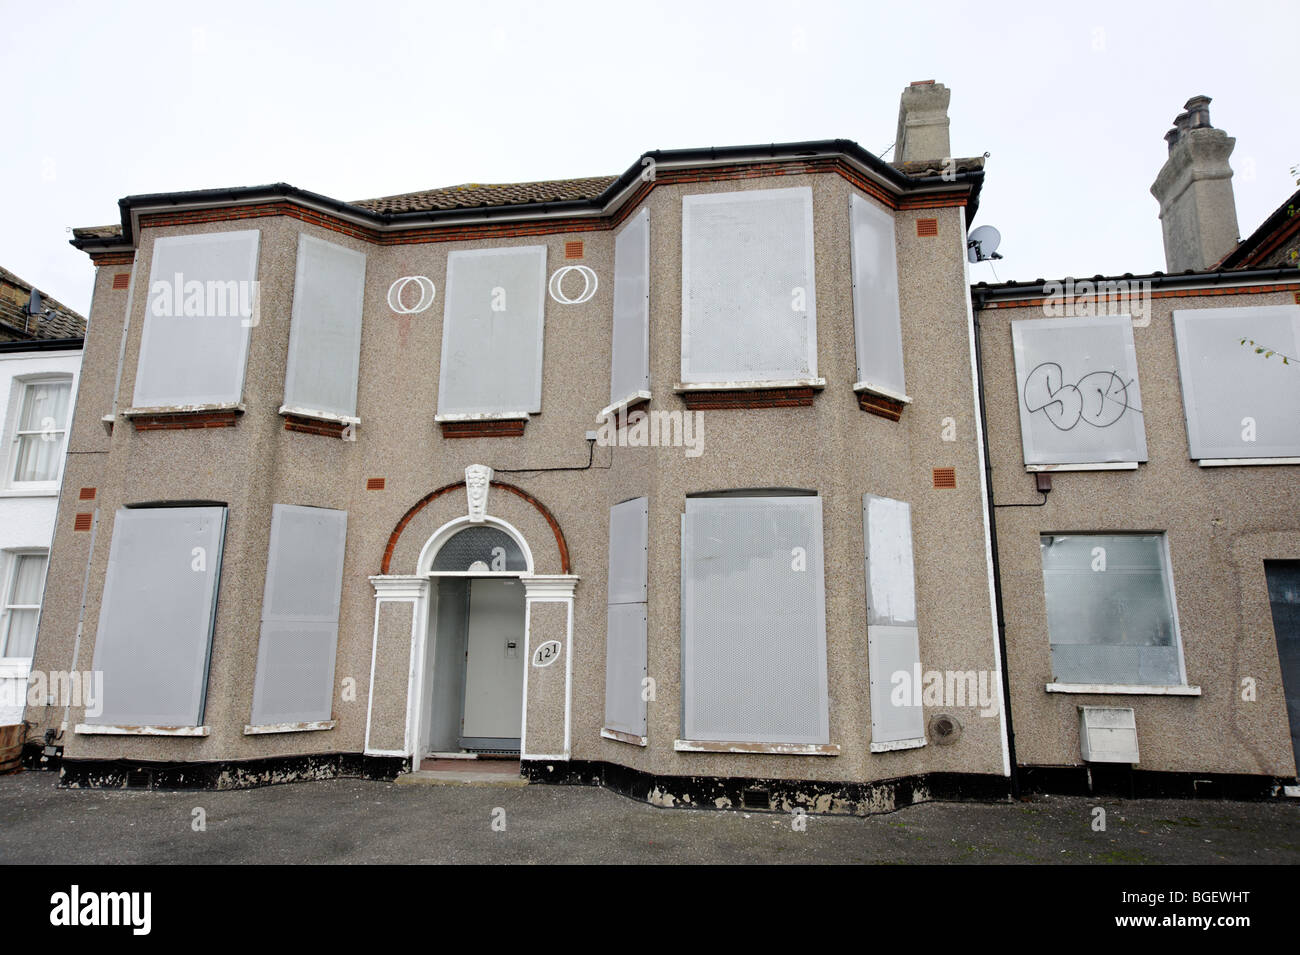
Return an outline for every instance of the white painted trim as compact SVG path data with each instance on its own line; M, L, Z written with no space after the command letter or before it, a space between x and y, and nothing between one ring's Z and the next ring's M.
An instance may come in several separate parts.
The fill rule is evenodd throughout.
M673 745L676 752L690 752L752 754L797 755L823 756L831 757L840 755L840 747L836 744L755 743L751 742L702 741L676 739Z
M246 411L246 406L243 401L205 404L141 407L130 407L117 412L123 418L130 418L138 416L199 413L214 411Z
M911 404L913 399L905 395L870 383L865 381L854 383L853 390L856 394L864 392L876 395L907 404Z
M524 535L514 525L486 513L481 521L472 521L468 513L444 524L432 534L423 547L417 560L417 579L424 579L431 574L439 576L495 576L520 577L533 575L535 565L531 550ZM482 526L486 524L503 530L518 544L525 559L526 571L490 572L483 574L472 574L468 572L435 572L431 569L438 552L453 535L464 528Z
M575 575L544 575L540 577L525 578L525 623L524 646L525 673L521 722L520 755L522 760L544 760L567 761L571 758L572 723L574 589L579 578ZM531 605L539 602L557 602L566 605L564 724L564 740L562 754L548 755L529 754L527 748L528 688L531 672ZM539 584L540 588L529 591L529 584Z
M652 396L649 390L639 390L632 393L618 401L611 404L600 411L596 417L597 421L603 421L612 414L624 409L630 404L644 400L650 400Z
M1201 686L1193 685L1156 685L1047 683L1045 689L1047 693L1087 694L1143 695L1202 696Z
M81 723L75 726L74 732L83 735L139 735L181 737L206 737L210 735L210 726L184 727L171 727L146 725L134 726L105 725Z
M413 756L411 729L412 718L412 680L416 677L411 668L415 666L415 658L423 649L416 644L422 639L423 623L421 619L421 609L427 609L428 578L403 577L396 580L410 589L398 597L394 593L383 594L384 584L389 578L380 576L370 578L376 590L374 621L364 751L368 755L386 755ZM400 751L374 749L371 745L379 617L381 606L387 602L411 604L412 608L412 618L410 636L411 645L408 655L408 680L403 745L404 749ZM412 581L419 582L412 588Z
M421 586L428 578L421 575L376 575L369 578L375 591L376 599L416 599L422 594Z
M526 598L536 600L572 600L580 577L576 575L531 575L522 578L525 588Z
M879 753L891 751L913 749L927 746L927 741L925 737L883 742L872 742L869 749L873 753Z
M1030 464L1025 466L1026 473L1047 472L1084 471L1135 470L1139 468L1140 462L1100 462L1096 463L1046 464Z
M645 747L649 744L646 736L640 736L606 728L602 728L600 732L601 737L607 739L635 746Z
M1300 465L1300 457L1277 457L1275 458L1237 458L1201 459L1197 461L1198 466L1205 468L1212 467L1244 466L1279 465Z
M500 420L529 420L530 414L526 412L484 412L482 413L442 413L436 414L434 419L436 423L449 422L491 421Z
M243 728L244 735L256 735L330 730L335 728L337 721L332 719L327 721L317 721L255 725L248 724Z
M980 407L981 386L976 341L974 314L970 291L970 271L964 248L967 226L965 206L959 208L960 224L957 237L964 247L958 250L963 266L963 282L968 334L969 358L973 390L972 395L981 505L988 586L990 618L994 660L996 665L999 721L1003 771L1004 777L1011 777L1010 755L1006 708L1003 704L1003 672L1004 668L998 634L996 592L993 568L992 533L989 522L990 502L985 465L987 451L983 439L983 419Z
M673 390L677 394L701 391L737 390L759 390L795 387L811 387L815 389L823 389L826 385L826 379L818 376L809 378L753 381L737 380L733 381L674 383Z
M361 418L354 416L350 416L296 406L282 405L277 413L282 416L291 415L335 423L350 424L361 424Z

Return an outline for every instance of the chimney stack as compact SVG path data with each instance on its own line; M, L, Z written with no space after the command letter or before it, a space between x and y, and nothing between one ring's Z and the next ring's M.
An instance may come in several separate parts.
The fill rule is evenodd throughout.
M932 161L939 163L951 156L948 109L951 93L944 85L933 80L912 82L902 93L895 144L895 161Z
M1150 190L1159 202L1167 269L1171 273L1209 268L1237 246L1239 238L1229 159L1236 141L1210 124L1208 96L1196 96L1187 101L1183 111L1174 119L1174 127L1165 134L1169 155Z

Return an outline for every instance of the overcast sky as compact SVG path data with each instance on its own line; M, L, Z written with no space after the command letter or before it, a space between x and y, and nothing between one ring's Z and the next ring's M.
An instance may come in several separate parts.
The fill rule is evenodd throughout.
M784 0L736 2L460 3L38 3L1 3L6 145L0 156L3 222L0 263L76 310L88 310L93 270L88 258L67 245L71 227L118 222L117 199L130 194L284 182L348 201L465 182L506 182L620 173L645 150L847 137L880 155L894 140L900 90L911 81L934 78L951 88L951 141L958 157L991 153L977 222L1002 231L1002 262L974 267L973 280L1002 280L1164 269L1161 233L1150 185L1167 155L1163 136L1189 96L1212 96L1211 119L1238 140L1232 161L1240 230L1247 235L1296 188L1288 169L1300 161L1295 78L1297 3L1193 2L917 4Z

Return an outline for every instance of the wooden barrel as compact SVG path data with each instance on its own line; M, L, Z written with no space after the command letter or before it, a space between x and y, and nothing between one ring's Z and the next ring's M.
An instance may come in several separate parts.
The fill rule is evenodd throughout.
M21 771L22 767L21 759L23 743L26 737L27 724L22 723L13 725L0 726L0 776Z

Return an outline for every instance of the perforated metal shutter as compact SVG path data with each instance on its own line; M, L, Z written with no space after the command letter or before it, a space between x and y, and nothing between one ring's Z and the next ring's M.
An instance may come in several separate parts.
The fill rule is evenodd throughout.
M541 411L541 383L546 275L546 246L453 251L448 257L438 408L439 414L532 413Z
M919 640L917 622L910 510L909 503L868 494L863 497L863 518L865 541L868 624L868 656L872 726L872 750L898 748L898 744L920 745L924 743L924 720L921 700Z
M260 232L250 230L200 235L163 237L154 241L149 291L132 403L138 407L234 403L241 398L255 290Z
M610 403L615 404L649 388L648 330L649 310L649 212L642 208L628 223L615 239L615 274Z
M99 716L86 715L86 722L107 725L197 726L202 724L212 635L221 566L226 508L206 507L120 509L116 512L102 603L95 638L94 668L103 673L103 704Z
M798 188L684 196L683 201L682 381L694 383L801 379L816 376L816 307L811 188Z
M850 198L851 244L857 373L858 381L902 395L906 394L905 385L896 250L895 222L892 213L853 193Z
M1300 456L1300 344L1300 306L1289 305L1212 309L1174 310L1173 317L1191 458L1198 459Z
M642 696L643 681L647 674L647 602L648 500L643 497L620 503L610 509L608 576L605 727L643 738L646 734L646 703Z
M355 417L366 256L362 253L301 233L299 241L284 402L287 407L324 412L350 417Z
M346 532L347 512L338 510L277 504L273 510L251 723L261 725L330 720L332 711L334 670Z
M683 519L682 554L683 734L691 740L785 743L829 743L821 500L812 496L688 498Z
M1067 464L1147 461L1147 450L1131 318L1127 316L1099 316L1014 321L1012 329L1025 464Z

